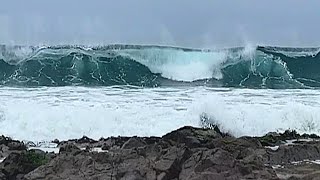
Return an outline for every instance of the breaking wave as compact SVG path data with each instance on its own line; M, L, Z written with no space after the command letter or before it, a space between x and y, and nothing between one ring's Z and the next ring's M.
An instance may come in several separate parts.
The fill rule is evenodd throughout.
M313 88L320 87L320 54L318 48L303 48L257 47L245 47L215 50L205 50L158 46L126 45L113 45L98 47L70 46L35 47L0 45L0 85L5 86L97 86L130 85L144 87L171 86L186 86L203 85L217 87L267 88Z

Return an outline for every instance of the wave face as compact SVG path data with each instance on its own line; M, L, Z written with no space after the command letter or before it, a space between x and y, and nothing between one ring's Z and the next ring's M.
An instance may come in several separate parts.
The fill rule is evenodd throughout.
M0 48L0 85L5 86L99 86L128 85L144 87L171 86L184 86L203 85L217 87L267 88L315 88L320 87L320 54L318 48L290 48L268 47L249 47L215 50L203 50L157 46L123 45L112 45L100 47L69 46L37 47L7 46L3 45Z

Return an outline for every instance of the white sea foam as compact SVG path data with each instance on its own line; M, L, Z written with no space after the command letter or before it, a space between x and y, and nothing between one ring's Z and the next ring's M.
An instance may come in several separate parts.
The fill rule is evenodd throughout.
M230 132L236 136L249 135L253 136L262 135L270 131L294 129L301 133L313 133L320 134L320 103L320 90L268 90L236 89L217 89L201 87L183 88L162 88L146 89L111 87L99 88L72 87L38 88L23 89L2 87L0 91L0 133L18 139L35 141L59 139L64 140L72 138L79 138L85 135L97 139L101 137L124 135L129 136L135 135L142 136L160 136L185 125L199 126L200 115L204 113L221 126L222 130Z
M8 62L16 63L30 56L34 51L31 47L25 46L4 46L0 48L0 59L2 59Z
M202 100L200 100L200 111L204 111L214 122L220 124L222 129L231 133L237 136L248 135L253 136L262 135L270 131L282 131L288 129L294 129L302 133L314 133L319 134L320 130L319 126L320 120L320 113L318 110L320 106L318 102L320 93L318 90L278 90L238 90L234 89L233 91L219 95L210 95Z
M248 60L252 62L252 70L255 71L256 66L254 61L256 53L256 46L250 45L252 44L247 44L243 49L237 53L232 53L228 50L212 51L186 51L175 49L166 49L152 48L141 50L137 49L121 50L117 51L122 55L127 56L146 66L154 73L160 73L164 77L174 80L183 81L189 82L197 80L213 78L218 79L222 79L223 77L221 70L225 64L226 61L235 61L230 63L235 63L241 60Z
M135 60L145 65L154 73L161 73L162 76L173 80L184 81L192 81L202 79L213 78L220 79L222 78L221 67L223 63L226 59L227 52L205 52L197 51L187 52L180 50L160 49L154 48L142 50L121 50L121 54L129 56Z

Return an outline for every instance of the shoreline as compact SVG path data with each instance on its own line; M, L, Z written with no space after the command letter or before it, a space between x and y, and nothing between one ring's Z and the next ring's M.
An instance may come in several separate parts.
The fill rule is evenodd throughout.
M221 132L218 127L208 129L186 126L159 137L112 137L95 140L85 137L64 141L54 141L46 147L30 143L13 140L4 136L0 136L0 179L75 179L251 179L312 179L320 176L320 137L316 135L300 134L289 130L282 133L271 132L261 137L241 137L237 138Z

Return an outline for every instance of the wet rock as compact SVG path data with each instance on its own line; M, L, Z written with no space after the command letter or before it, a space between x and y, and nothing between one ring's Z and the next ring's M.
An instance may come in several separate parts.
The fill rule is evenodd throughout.
M294 130L286 130L285 132L281 134L280 132L280 138L284 140L294 139L301 138L300 134L299 134Z
M87 143L96 143L97 141L87 137L88 136L83 136L82 138L75 140L75 142L80 144Z
M20 153L14 152L9 155L1 164L1 170L4 175L5 175L6 179L19 179L21 178L26 174L30 172L40 166L47 163L48 159L45 154L33 151L27 151L29 152L24 152Z
M59 144L61 142L57 139L54 139L52 142L52 143Z
M309 134L303 134L302 137L305 138L318 139L320 139L320 136L316 135L317 134L313 134L307 135Z
M190 179L209 178L209 174L216 179L271 179L277 179L275 172L269 167L263 165L263 162L257 161L254 157L243 160L235 159L232 153L219 148L214 149L202 149L193 154L184 164L183 170L180 174L180 179Z
M143 140L142 138L133 137L131 138L123 144L121 148L124 149L129 149L141 147L145 146L146 144Z
M100 148L105 151L105 150L109 150L110 147L105 144Z
M293 162L307 160L305 159L312 160L319 160L320 158L320 142L316 143L310 143L306 142L302 144L288 145L281 145L276 151L268 150L269 163L272 164L287 164Z
M12 141L7 144L7 145L9 148L9 150L26 150L27 149L25 145L21 142L17 141Z
M218 132L213 129L208 129L196 128L188 126L186 126L165 135L162 138L172 144L179 144L183 143L187 146L192 148L193 147L198 147L209 142L214 139L218 138L222 138L222 135Z
M154 179L155 173L151 167L149 161L145 158L139 155L135 151L129 150L121 150L120 148L119 152L108 153L104 153L88 152L83 151L77 154L71 156L65 153L58 156L51 161L46 165L38 168L25 176L26 179L44 179L48 178L59 179L125 179Z
M1 171L0 173L0 180L6 180L7 179L5 175L5 173L4 175Z
M160 143L158 142L162 139L160 137L156 137L150 136L152 137L144 138L143 139L143 140L146 144L151 145L155 145L153 144Z
M312 139L316 139L320 140L320 137L314 134L309 135L307 134L301 134L303 135L298 134L295 130L287 130L283 133L279 133L273 132L269 133L264 136L260 137L258 137L259 140L263 146L275 146L286 143L287 140L296 140L298 141L300 139L307 139L311 138Z
M320 159L320 141L304 141L300 138L309 137L314 135L300 135L292 131L282 133L270 133L263 137L243 137L237 138L224 134L216 127L208 129L184 127L169 133L161 137L118 137L102 138L98 141L85 137L76 140L64 141L59 143L60 150L59 154L54 155L37 150L32 151L32 156L26 156L27 151L20 148L18 143L0 136L0 148L9 153L8 159L1 163L0 178L30 179L129 179L160 179L164 180L175 179L275 179L295 178L314 179L320 175L318 166L301 165L300 169L291 165L296 161L307 159L313 160ZM263 145L274 145L279 143L279 149L274 149L267 148ZM293 143L285 144L283 142L293 138L297 140ZM95 147L106 151L94 151ZM280 164L282 168L272 168Z
M106 149L111 149L109 148L117 149L121 148L125 142L126 142L131 138L129 137L110 137L108 138L100 138L100 139L95 145L100 147L104 147Z
M11 140L11 139L2 135L1 137L0 135L0 144L3 144L7 145L7 142Z
M62 147L68 144L74 144L79 148L89 148L89 149L94 146L95 146L95 145L98 141L92 139L85 136L81 137L83 138L77 139L72 139L67 141L63 141L59 142L59 140L54 140L59 143L55 143L58 144L58 147Z
M23 142L18 141L16 140L12 140L11 138L3 136L0 136L0 145L3 145L8 146L10 150L26 150L26 147Z
M60 147L59 153L67 153L74 154L79 153L82 151L73 143L68 143L66 144L65 144Z
M6 146L2 144L0 146L0 159L2 159L8 156L10 152L9 147Z
M24 144L24 143L14 140L11 139L11 138L3 136L0 136L0 159L4 159L4 158L8 157L11 152L19 152L26 151L27 148L26 147Z
M169 149L164 151L165 153L158 158L159 160L155 162L154 168L155 168L161 179L172 179L179 178L179 173L181 172L182 168L182 163L191 156L191 152L188 148L184 147L173 147Z
M318 180L320 176L320 165L315 163L304 161L306 162L299 162L292 164L288 164L279 168L276 168L275 170L277 174L280 179L287 179L292 180L296 179L303 180Z
M62 151L65 152L61 154L52 160L46 165L42 166L31 172L26 175L25 174L25 179L76 179L76 177L79 179L85 179L86 175L82 173L87 173L91 171L92 171L92 164L91 157L89 156L84 155L84 152L73 155L68 154L66 153L70 151ZM86 165L87 167L88 172L85 171L81 168L85 167ZM70 150L74 149L75 148L71 148Z
M263 146L274 146L279 145L285 143L283 140L285 138L281 138L281 135L277 133L273 132L271 133L269 133L264 136L258 138L260 142Z

